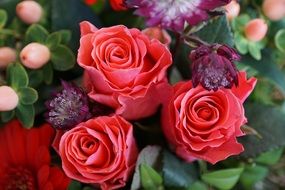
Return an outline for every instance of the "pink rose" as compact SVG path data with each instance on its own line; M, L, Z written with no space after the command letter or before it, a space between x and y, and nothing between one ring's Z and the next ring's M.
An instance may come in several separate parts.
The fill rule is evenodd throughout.
M87 22L81 22L81 35L80 46L78 56L78 64L85 69L84 83L89 93L89 97L100 103L110 106L115 110L116 114L121 115L125 118L131 120L147 117L155 113L158 107L164 100L164 94L168 92L169 86L166 76L166 71L172 62L172 58L168 49L156 39L151 40L145 35L137 29L129 29L122 25L105 28L98 30L94 26Z
M220 89L215 92L206 90L200 85L194 89L191 82L181 82L175 85L173 90L173 94L168 103L164 107L162 113L162 123L164 133L171 147L176 153L179 156L187 161L192 161L196 159L202 159L214 164L219 161L223 160L232 155L236 155L240 153L244 150L242 145L236 141L236 137L244 135L240 128L244 124L247 122L244 112L243 103L252 91L256 83L256 79L254 78L247 80L245 71L239 74L239 86L231 89Z
M138 152L133 134L133 128L131 124L119 116L113 116L111 117L103 116L88 120L87 122L81 123L74 128L66 132L61 136L59 131L54 142L54 147L58 152L62 160L62 166L67 176L80 182L98 185L104 190L115 189L125 186L126 182L129 178L133 171L136 163Z

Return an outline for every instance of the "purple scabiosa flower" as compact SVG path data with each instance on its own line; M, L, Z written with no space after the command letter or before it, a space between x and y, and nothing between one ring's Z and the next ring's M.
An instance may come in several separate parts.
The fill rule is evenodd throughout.
M203 21L208 19L209 15L208 13L214 9L225 5L231 2L231 0L126 0L126 6L136 8L135 14L145 17L149 26L159 26L166 29L170 29L178 32L184 29L185 22L191 25L195 25Z
M70 129L76 125L90 118L91 114L89 110L88 97L86 93L82 89L71 83L66 82L62 81L63 90L56 94L54 98L46 102L46 106L48 110L46 114L47 121L53 126L57 129L65 130Z
M238 85L238 71L233 61L238 61L240 58L239 54L232 48L226 45L215 44L213 45L202 45L197 48L191 52L190 57L192 64L192 81L194 88L200 83L205 89L209 90L213 90L215 91L219 89L219 87L232 88L233 84Z

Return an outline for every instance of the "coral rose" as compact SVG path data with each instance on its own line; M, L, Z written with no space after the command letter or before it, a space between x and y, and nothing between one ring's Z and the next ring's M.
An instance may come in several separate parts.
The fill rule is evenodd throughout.
M172 62L172 57L167 47L155 39L151 40L143 33L136 29L129 29L122 25L105 28L98 30L94 26L87 22L81 22L81 35L80 46L78 56L78 64L85 69L84 83L89 93L89 97L100 103L110 106L116 111L116 114L121 115L125 118L131 120L147 117L155 113L158 107L164 100L164 96L170 88L166 76L166 71Z
M65 172L69 177L85 183L89 183L99 185L103 189L117 189L124 186L129 178L135 167L138 152L133 134L133 129L131 124L119 116L111 116L113 117L101 116L80 124L63 134L63 136L57 135L54 145L55 148L61 156L63 168Z
M236 137L244 135L240 128L240 127L247 122L244 112L243 103L252 91L256 83L256 79L254 78L247 80L244 72L239 73L239 86L228 89L222 88L216 91L207 91L200 85L194 89L191 82L181 82L175 85L173 90L173 94L168 103L164 107L162 113L162 123L164 133L171 147L175 152L179 156L187 161L192 161L196 159L202 159L214 164L219 161L223 160L232 155L237 155L243 151L243 146L237 142Z

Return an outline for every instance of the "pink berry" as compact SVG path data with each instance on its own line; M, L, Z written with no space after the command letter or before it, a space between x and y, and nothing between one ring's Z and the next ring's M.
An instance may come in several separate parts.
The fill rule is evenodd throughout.
M0 111L10 111L17 107L19 100L19 98L17 94L11 87L7 86L0 86Z
M268 28L268 26L266 22L262 19L254 19L247 23L247 25L245 27L245 35L248 40L255 42L262 40L265 36L267 32Z
M40 4L34 1L30 0L25 0L27 1L23 1L17 4L16 9L16 13L21 20L25 23L27 24L31 24L38 23L40 20L42 16L42 12L43 12L42 8Z
M230 20L231 20L238 16L240 12L240 7L239 3L235 0L231 1L228 5L224 6L224 7L226 11L226 15L229 21Z
M20 53L20 58L22 63L28 68L32 69L36 69L40 68L47 63L50 59L51 54L50 53L49 49L44 45L37 43L33 42L24 47Z
M15 61L16 59L16 51L13 49L9 47L0 47L0 69L3 69L7 67L7 65Z
M285 17L285 0L265 0L263 3L262 8L265 15L271 20L275 21L280 20Z

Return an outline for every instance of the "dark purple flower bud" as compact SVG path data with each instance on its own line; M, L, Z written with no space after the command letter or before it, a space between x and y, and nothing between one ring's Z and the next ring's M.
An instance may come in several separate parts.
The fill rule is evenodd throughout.
M202 45L197 48L191 52L190 57L192 64L192 81L194 88L200 83L205 89L209 90L213 90L215 91L219 89L219 87L232 88L233 84L238 85L238 71L233 61L241 60L239 54L232 48L226 45L215 44L210 46Z
M46 106L48 110L46 114L47 121L53 126L57 129L65 130L70 129L80 123L90 118L91 114L89 110L88 99L87 95L82 89L71 83L66 82L62 81L63 90L56 94L54 98L46 102Z
M209 18L209 13L216 8L223 6L232 1L230 0L126 0L126 6L132 8L136 8L135 14L145 17L149 26L160 26L161 28L168 29L175 31L182 31L186 22L191 25L195 25Z

